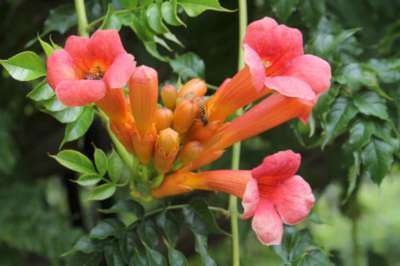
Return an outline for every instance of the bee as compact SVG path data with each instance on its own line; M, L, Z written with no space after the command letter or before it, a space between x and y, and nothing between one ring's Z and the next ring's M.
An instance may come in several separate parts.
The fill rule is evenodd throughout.
M205 103L204 99L203 99L199 101L199 118L203 125L203 126L207 126L209 121L208 120L205 107Z

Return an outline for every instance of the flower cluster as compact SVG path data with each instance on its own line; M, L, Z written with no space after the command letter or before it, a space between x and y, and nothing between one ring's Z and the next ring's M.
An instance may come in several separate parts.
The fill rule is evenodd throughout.
M54 53L48 59L48 81L61 102L70 107L94 103L108 116L111 129L128 151L139 160L141 164L153 171L157 177L162 177L162 184L151 192L154 197L161 197L183 193L196 189L223 191L243 198L244 218L253 217L253 228L261 242L268 245L280 243L282 236L282 223L291 224L298 223L306 217L315 201L309 185L299 176L295 176L300 164L300 155L287 150L267 157L261 165L251 171L241 171L225 170L196 173L192 171L219 158L228 147L239 141L252 137L297 117L305 122L320 94L330 87L331 72L329 64L319 57L304 54L301 33L297 30L277 23L269 17L249 24L244 41L246 66L231 78L225 80L213 95L207 97L207 84L201 79L191 79L179 89L168 83L159 90L158 73L148 66L136 66L133 56L125 52L117 32L112 30L99 30L89 38L73 36L68 38L65 48ZM231 121L226 121L236 110L255 101L260 101L243 114Z

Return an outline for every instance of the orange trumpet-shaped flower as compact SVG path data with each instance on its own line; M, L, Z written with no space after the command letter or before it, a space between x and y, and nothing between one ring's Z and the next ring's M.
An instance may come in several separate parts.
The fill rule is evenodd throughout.
M193 141L186 143L181 150L178 157L181 164L185 165L191 162L199 156L203 149L203 147L200 142L196 141Z
M172 110L175 108L177 97L178 93L176 88L175 87L175 86L169 84L165 84L161 91L161 98L164 105L168 108Z
M216 92L207 102L206 107L206 111L209 121L224 121L227 117L233 113L238 109L271 92L271 90L264 88L260 90L257 90L252 81L251 74L248 68L245 67L235 75L232 79L228 79L223 82Z
M179 150L180 141L179 140L179 134L171 128L167 128L159 132L159 135L156 142L155 147L154 162L157 170L161 173L165 173L169 171L174 162Z
M132 136L132 141L134 152L136 156L142 164L148 164L151 160L153 158L155 141L156 141L157 137L157 133L155 127L153 127L153 128L149 130L144 134L143 135L138 132Z
M283 234L283 224L297 224L304 220L310 212L314 204L315 199L309 184L301 177L296 174L300 165L301 156L290 150L285 150L266 157L260 165L250 171L236 170L225 170L207 171L199 173L185 172L178 172L166 177L160 187L153 190L152 195L156 198L175 195L188 192L197 189L202 190L219 191L234 195L242 199L242 203L244 211L242 218L247 219L252 218L252 228L256 234L260 242L265 245L280 245Z
M129 95L132 113L136 123L137 128L141 135L145 134L154 127L154 125L156 118L157 107L158 87L158 77L157 72L153 69L149 67L145 66L141 66L136 68L131 77L128 83L129 87Z
M312 108L312 102L302 100L295 98L290 98L277 94L273 94L265 99L241 116L229 123L224 124L213 136L203 143L203 151L199 154L197 158L187 165L182 168L185 170L190 170L198 168L211 162L219 158L223 153L224 149L239 141L252 137L265 131L295 118L304 118Z

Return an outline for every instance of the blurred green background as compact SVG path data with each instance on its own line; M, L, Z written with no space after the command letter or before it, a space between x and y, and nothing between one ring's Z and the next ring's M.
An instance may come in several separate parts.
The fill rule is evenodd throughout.
M400 0L269 0L250 0L249 4L249 22L264 16L274 16L279 22L302 29L307 51L321 56L331 62L335 79L331 95L321 99L308 128L298 122L293 122L245 142L243 146L241 168L246 169L253 167L267 154L280 149L290 148L302 153L304 158L301 173L312 184L318 199L314 214L299 228L308 227L317 244L323 247L335 265L371 266L400 265L400 209L398 205L400 186L398 169L392 170L392 164L397 165L398 143L397 135L400 94L400 21L398 17ZM65 260L59 256L71 248L75 240L106 215L97 213L97 208L111 206L112 200L94 204L83 200L86 192L70 181L74 174L56 164L48 155L56 153L64 131L64 126L48 115L38 110L33 102L25 97L34 84L14 81L1 68L0 88L0 265L65 265ZM0 33L0 58L5 59L25 49L41 51L39 45L32 42L38 34L51 32L52 41L62 45L67 35L76 33L72 1L40 0L1 0L0 5ZM208 11L196 18L180 15L188 26L172 29L186 48L175 48L180 51L193 51L205 61L205 77L208 83L217 85L236 72L238 41L238 14ZM257 243L246 222L241 224L242 234L242 263L247 266L284 265L278 253ZM161 82L173 76L171 67L148 54L142 43L130 29L123 28L121 33L126 49L135 56L138 63L150 65L158 70ZM95 121L84 139L65 146L78 149L89 156L94 153L92 143L107 150L110 145L100 121ZM209 241L210 252L219 265L229 265L229 239L218 237ZM375 133L362 138L363 144L356 145L351 130L357 122L375 124ZM379 100L376 104L378 111L367 111L357 101L357 96L367 91L375 91ZM89 15L91 19L104 15L108 1L90 1ZM204 193L209 201L224 205L227 200L223 196ZM229 151L212 168L229 168ZM193 265L200 265L191 246L184 250ZM378 156L372 160L365 155L370 154L369 143L377 143ZM236 1L227 0L220 3L226 8L237 9ZM58 19L48 19L51 10L61 7ZM386 143L394 148L385 154L380 147ZM338 98L345 99L351 105L338 105ZM376 113L383 112L389 116L381 121ZM390 125L389 133L385 133L386 125ZM376 179L384 180L378 187ZM312 265L302 263L286 265ZM117 7L119 1L111 1ZM337 112L341 112L341 116L337 119ZM227 221L221 221L224 228Z

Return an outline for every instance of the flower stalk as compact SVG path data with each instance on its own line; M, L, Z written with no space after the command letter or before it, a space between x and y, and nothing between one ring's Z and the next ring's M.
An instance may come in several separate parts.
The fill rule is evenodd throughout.
M229 198L229 209L231 214L230 219L231 224L232 244L232 266L240 266L240 250L239 233L238 218L237 201L237 197L230 195ZM239 72L244 65L244 60L243 51L241 46L244 35L246 31L247 23L247 4L246 0L238 0L239 10L239 37L238 60L238 68ZM239 142L233 145L231 167L233 171L239 169L240 161L240 157L241 143ZM237 116L241 115L243 111L240 108L236 113Z
M88 36L88 32L87 30L88 26L87 15L86 16L85 1L83 0L75 0L75 7L77 15L78 23L78 31L79 35L84 36Z

